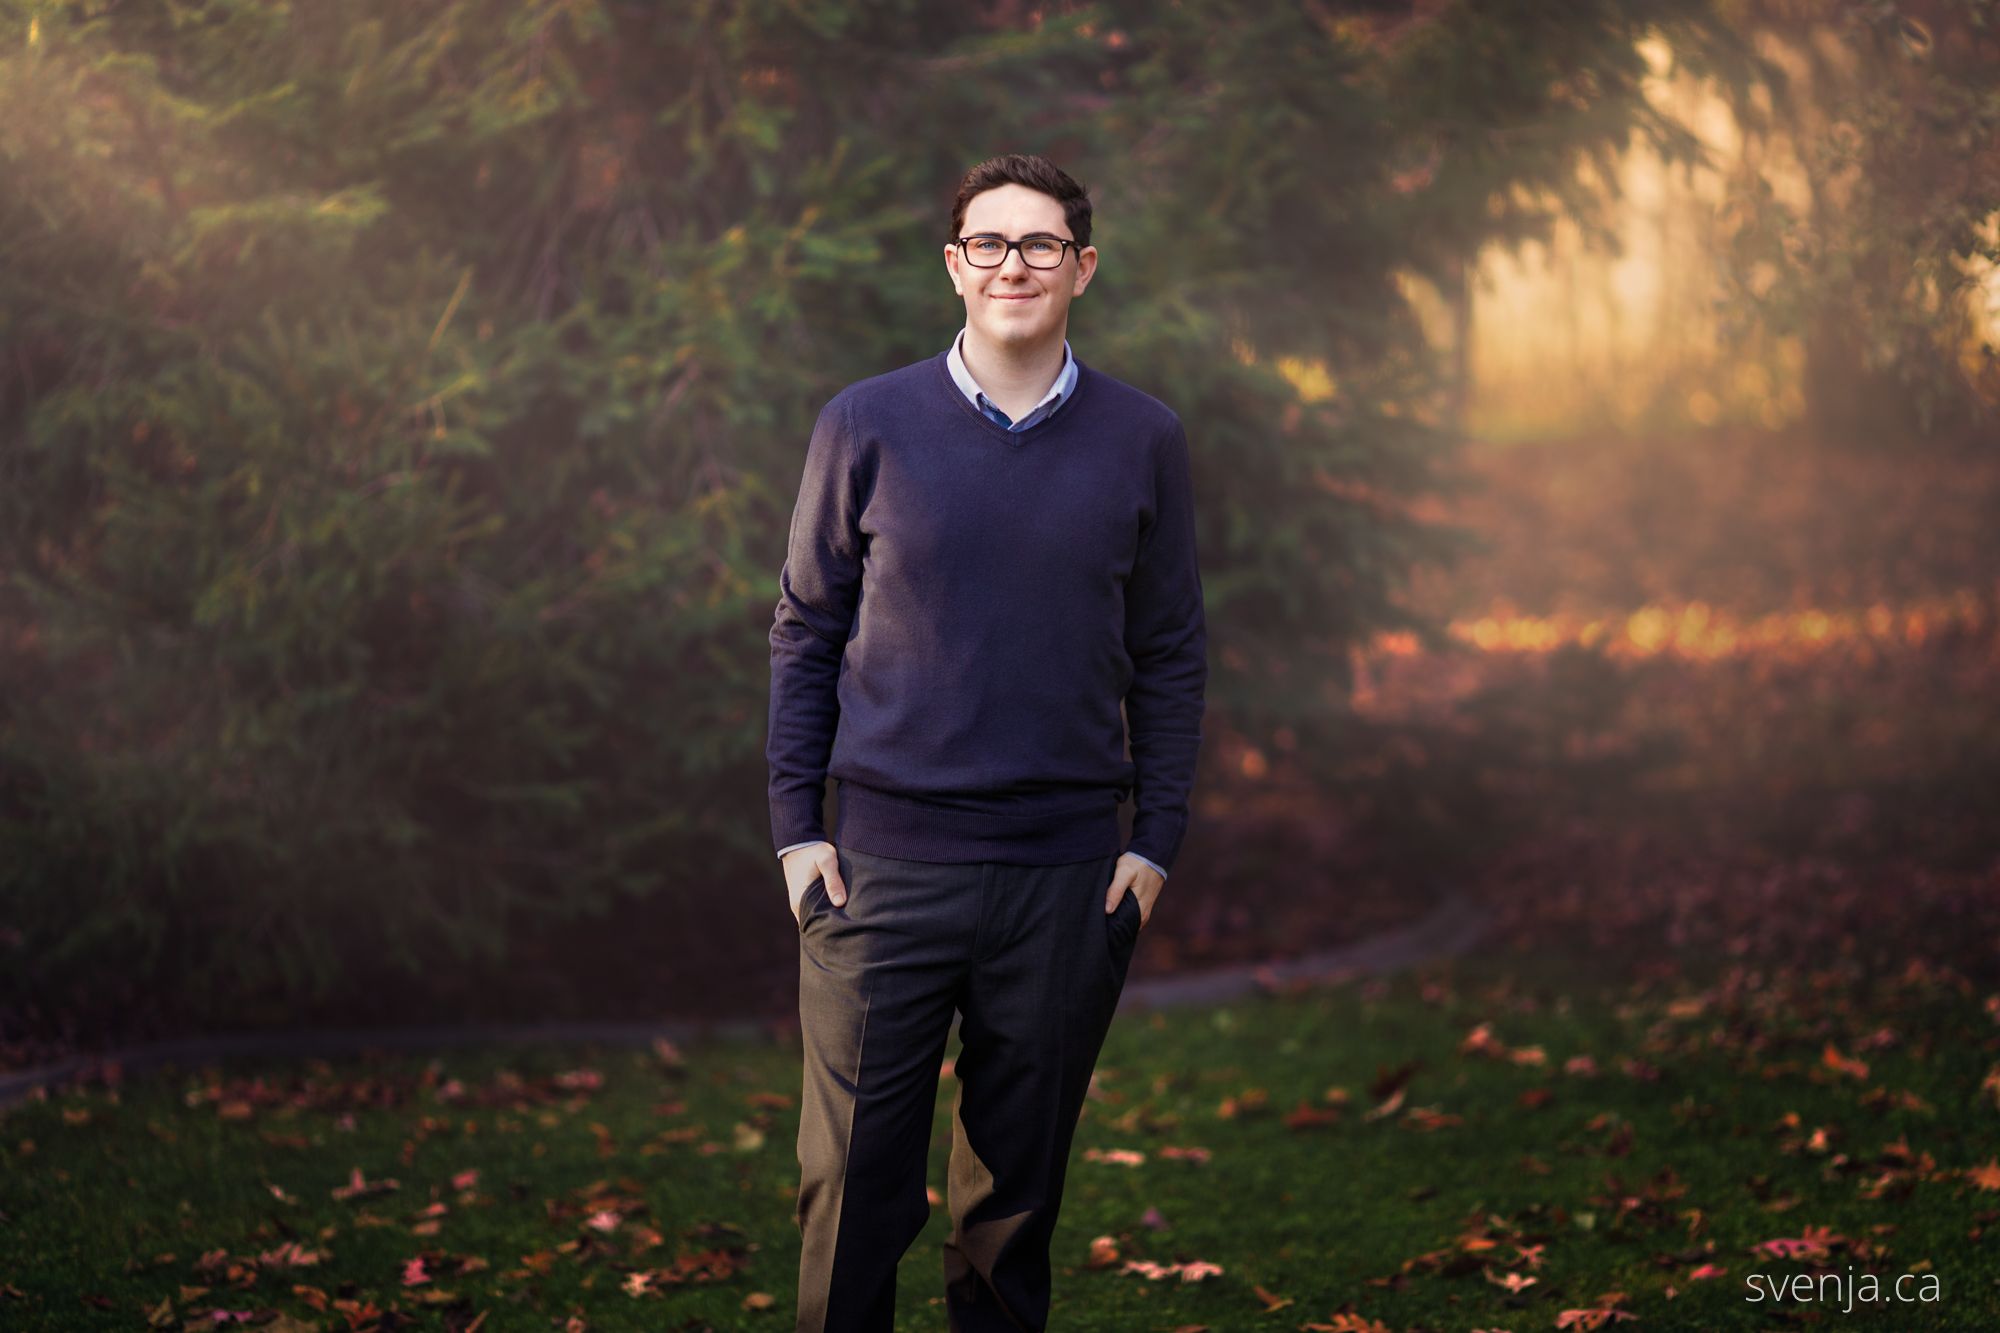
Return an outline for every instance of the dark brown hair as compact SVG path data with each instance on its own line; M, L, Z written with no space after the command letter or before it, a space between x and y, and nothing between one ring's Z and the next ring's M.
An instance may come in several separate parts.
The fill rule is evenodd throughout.
M954 201L951 219L951 238L963 234L965 212L972 198L985 191L1010 183L1023 185L1054 197L1063 206L1066 223L1079 249L1089 245L1092 220L1092 207L1085 188L1047 158L1032 154L1004 154L989 159L972 168L960 181Z

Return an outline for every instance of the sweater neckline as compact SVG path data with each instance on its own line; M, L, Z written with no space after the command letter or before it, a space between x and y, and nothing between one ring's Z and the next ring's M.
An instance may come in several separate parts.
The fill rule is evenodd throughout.
M949 347L932 358L938 376L948 396L956 402L959 408L985 429L1011 444L1018 446L1046 431L1051 422L1074 409L1077 399L1086 392L1094 374L1072 348L1070 354L1076 369L1076 382L1056 410L1030 426L1018 431L1001 426L986 415L967 398L951 375L948 363Z

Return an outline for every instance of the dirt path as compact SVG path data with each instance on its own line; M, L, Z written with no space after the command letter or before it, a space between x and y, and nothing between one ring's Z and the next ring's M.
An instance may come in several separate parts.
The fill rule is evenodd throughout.
M687 1044L710 1038L789 1039L790 1025L753 1018L733 1018L698 1022L585 1022L500 1026L434 1025L392 1029L360 1028L207 1035L131 1047L0 1075L0 1107L70 1083L100 1077L103 1068L115 1065L123 1076L169 1065L194 1066L228 1058L335 1058L373 1051L411 1053L450 1048L547 1043L585 1043L645 1049L658 1037ZM1325 983L1398 971L1421 963L1462 954L1481 938L1491 922L1491 911L1463 896L1448 895L1418 921L1342 947L1282 961L1234 965L1128 982L1121 997L1120 1012L1228 1002L1287 985Z

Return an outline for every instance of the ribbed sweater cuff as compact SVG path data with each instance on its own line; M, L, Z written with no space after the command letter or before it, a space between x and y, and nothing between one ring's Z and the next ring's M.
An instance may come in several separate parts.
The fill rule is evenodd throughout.
M770 801L770 817L773 850L788 848L800 843L830 840L824 829L822 808L823 798L807 796L774 798Z

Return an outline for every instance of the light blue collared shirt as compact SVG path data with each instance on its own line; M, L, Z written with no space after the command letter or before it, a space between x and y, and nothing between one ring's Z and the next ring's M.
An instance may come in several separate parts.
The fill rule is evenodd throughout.
M963 327L955 338L947 355L947 365L954 381L972 404L994 422L1011 431L1025 430L1050 416L1066 402L1078 379L1076 364L1067 339L1064 343L1064 359L1062 368L1047 394L1017 422L1009 419L1004 412L990 401L970 374L961 354L961 347L965 331ZM781 858L789 852L822 840L809 840L783 848L776 854ZM1128 853L1166 878L1167 873L1156 864L1136 853Z
M962 392L985 416L1011 431L1027 429L1050 415L1067 400L1077 381L1078 374L1069 343L1065 338L1063 366L1047 394L1017 422L1010 420L984 393L971 375L962 357L962 346L965 330L961 329L948 352L947 365L954 380Z

